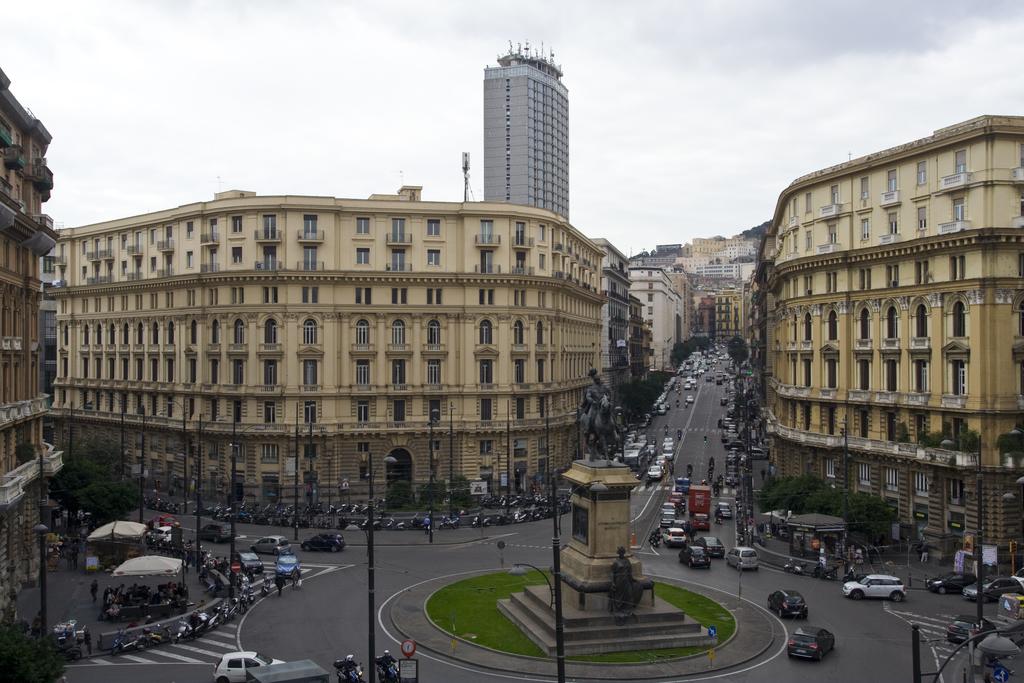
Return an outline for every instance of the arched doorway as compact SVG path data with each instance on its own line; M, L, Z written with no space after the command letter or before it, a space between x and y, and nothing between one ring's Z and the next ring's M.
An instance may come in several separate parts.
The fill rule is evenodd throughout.
M397 481L407 481L411 483L413 478L413 464L412 457L406 449L399 448L392 451L389 455L397 461L392 464L387 464L386 475L386 481L388 486Z

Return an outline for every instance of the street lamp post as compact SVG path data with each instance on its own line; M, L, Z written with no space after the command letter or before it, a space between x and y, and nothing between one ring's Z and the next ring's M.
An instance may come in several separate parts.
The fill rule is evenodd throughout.
M454 490L453 486L454 476L454 442L453 419L453 405L450 401L449 406L449 469L448 486L449 508L449 519L454 519Z
M39 574L40 594L40 638L45 637L47 632L47 577L46 536L49 531L48 527L40 521L32 530L37 534L40 558ZM41 500L40 511L44 507Z
M141 446L139 456L139 502L138 519L139 523L143 523L144 511L144 486L145 482L144 478L145 472L145 440L146 434L145 405L141 404L142 425L141 442Z
M368 601L368 652L367 669L369 676L369 683L374 683L376 674L375 665L375 584L374 543L374 471L372 450L367 455L368 476L369 478L367 514L367 563ZM398 461L391 455L384 457L384 464L394 464Z
M201 544L199 531L201 527L202 502L201 493L203 458L203 423L202 412L200 411L198 418L197 466L195 494L196 564L197 573L201 568L202 564Z
M564 628L562 606L562 594L561 587L562 579L560 563L560 536L559 509L556 494L556 483L557 477L549 459L548 469L552 474L550 478L550 497L552 508L553 529L552 536L553 569L556 651L557 683L565 683L565 675Z
M506 467L505 471L506 479L506 488L505 512L506 524L509 520L512 486L511 455L511 401L510 398L507 403L506 448Z
M293 539L298 542L298 533L299 497L298 488L299 466L299 441L300 437L299 422L299 406L296 404L296 422L295 429L294 462L293 493L294 502L293 519Z
M430 412L429 421L429 471L428 514L429 523L428 530L429 543L433 543L434 537L434 490L435 480L434 449L434 425L439 419L439 411L435 409Z
M935 672L923 673L921 669L920 642L920 634L919 625L915 623L911 625L912 633L912 677L913 683L923 683L924 676L931 676L933 680L940 681L943 670L953 659L958 651L968 645L986 655L1001 659L1012 657L1020 653L1020 648L1011 640L1005 636L1003 631L982 631L968 638L952 650Z
M237 499L235 485L237 473L237 460L236 456L238 448L237 435L237 417L233 412L232 417L232 437L231 452L230 456L231 460L231 473L229 486L230 504L229 512L230 518L230 548L229 561L233 563L234 561L236 549L236 501ZM234 571L229 582L229 599L234 599L235 577Z

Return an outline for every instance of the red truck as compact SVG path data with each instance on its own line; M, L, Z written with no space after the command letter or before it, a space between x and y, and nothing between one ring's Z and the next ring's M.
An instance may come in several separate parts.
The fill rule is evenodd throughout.
M712 495L711 487L706 485L691 485L689 491L689 510L692 528L696 530L709 530L709 519Z

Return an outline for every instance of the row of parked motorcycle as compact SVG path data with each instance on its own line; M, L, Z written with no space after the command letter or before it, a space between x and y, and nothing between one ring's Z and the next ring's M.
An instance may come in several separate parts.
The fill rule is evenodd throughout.
M837 580L839 577L838 572L839 566L835 565L823 567L820 563L814 563L812 568L806 563L795 559L791 559L786 562L783 568L785 572L800 576L807 576L824 580ZM860 575L854 572L852 567L841 577L844 583L850 581L856 580Z

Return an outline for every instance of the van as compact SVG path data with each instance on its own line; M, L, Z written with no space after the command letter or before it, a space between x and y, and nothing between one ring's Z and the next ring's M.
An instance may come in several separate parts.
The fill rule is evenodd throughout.
M748 569L758 570L758 556L756 550L750 547L742 546L737 546L728 551L725 558L727 565L734 567L740 571Z

